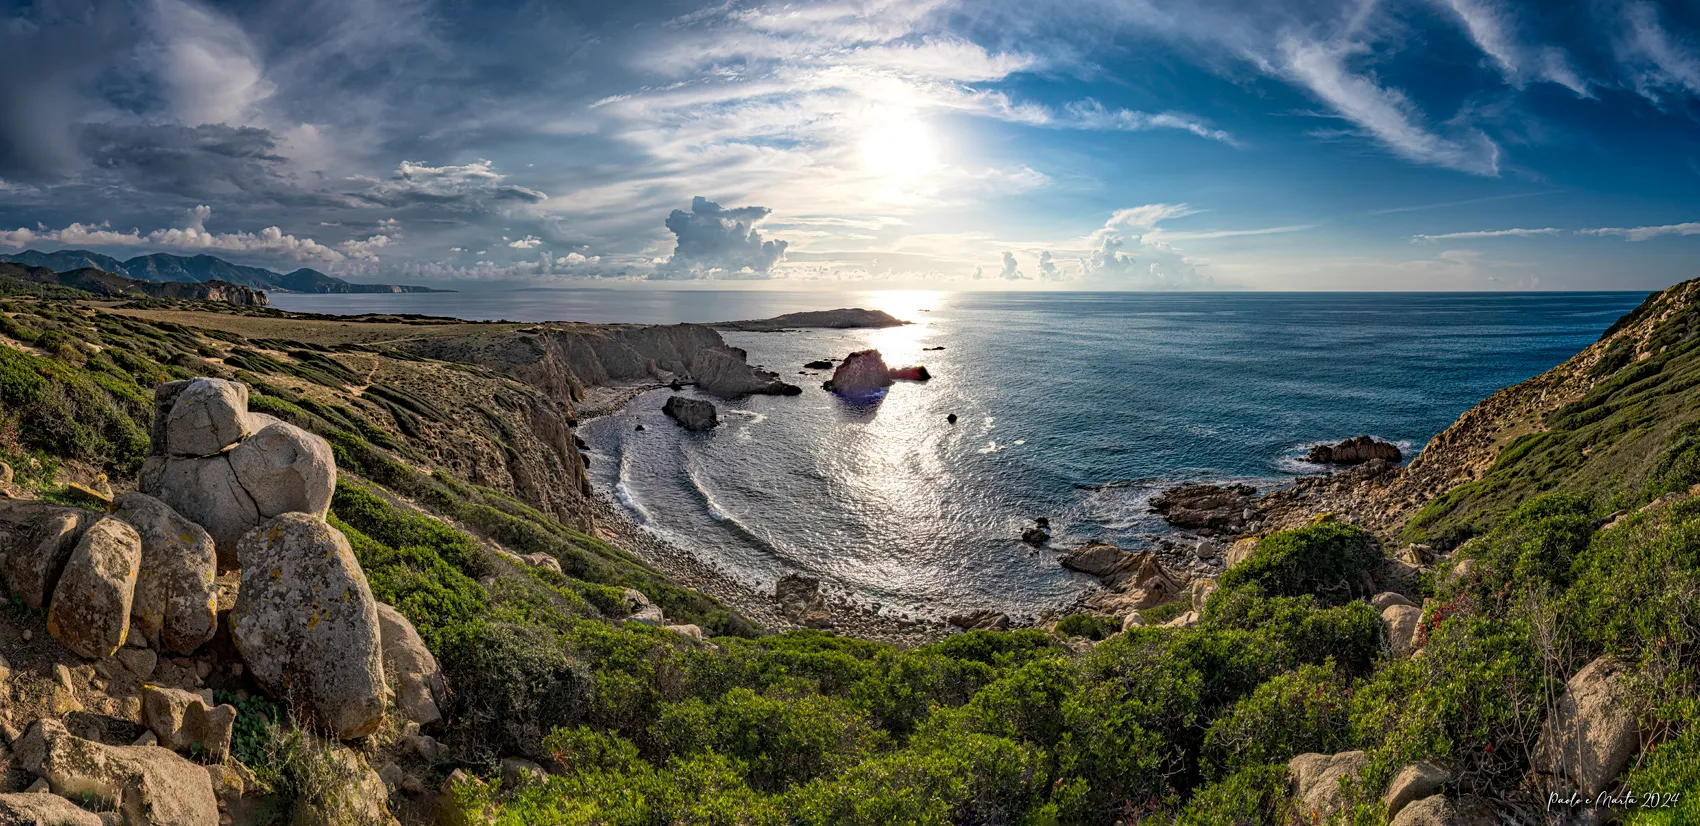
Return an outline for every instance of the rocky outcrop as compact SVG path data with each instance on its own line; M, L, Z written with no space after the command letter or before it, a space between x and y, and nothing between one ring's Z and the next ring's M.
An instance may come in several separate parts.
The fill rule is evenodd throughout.
M385 682L395 692L397 709L405 719L421 726L430 726L442 720L441 708L447 697L447 688L439 664L427 648L414 626L400 611L385 603L376 603Z
M1341 464L1354 465L1378 459L1394 464L1402 461L1403 455L1397 446L1389 442L1377 440L1367 435L1363 435L1345 440L1333 445L1314 445L1306 453L1306 461L1321 464Z
M668 398L662 409L664 414L675 421L679 426L692 431L705 431L717 427L719 423L716 407L709 401L675 395Z
M154 497L136 491L118 498L113 516L128 523L137 531L141 544L141 561L131 612L135 627L149 646L188 655L213 637L217 627L216 548L206 531Z
M1363 751L1350 751L1332 755L1309 753L1298 755L1289 762L1291 790L1299 805L1299 814L1307 822L1326 822L1344 807L1345 801L1340 788L1340 781L1357 773L1369 765L1367 757Z
M907 325L911 322L898 319L883 311L858 308L790 313L767 319L725 322L721 322L710 325L716 328L749 332L776 332L798 329L877 329Z
M86 658L111 657L124 643L128 632L133 598L142 556L141 541L134 528L117 518L103 516L83 532L54 591L47 624L49 633L72 651Z
M346 740L374 733L382 719L385 692L377 608L365 577L342 533L308 514L290 513L266 522L241 541L238 548L242 574L240 591L231 618L233 640L253 677L275 697L285 700L308 722Z
M1151 498L1150 504L1170 525L1195 530L1206 534L1218 532L1238 533L1256 516L1252 499L1257 489L1247 485L1222 486L1205 484L1172 487Z
M1004 631L1010 627L1010 619L1006 614L988 609L967 612L951 616L946 620L949 624L965 631L983 630L996 631Z
M220 816L208 771L168 750L155 746L111 746L75 736L56 720L37 720L14 747L21 765L45 779L54 793L65 797L89 796L118 809L128 826L217 826Z
M236 543L262 520L252 498L239 482L226 456L218 455L204 458L150 458L141 478L141 491L157 498L186 518L202 526L214 541L218 570L236 569Z
M1463 826L1466 822L1457 807L1442 794L1434 794L1411 803L1400 810L1397 816L1392 819L1389 826ZM1491 823L1496 821L1471 820L1470 823Z
M835 369L832 379L822 385L825 389L847 396L865 396L875 394L889 387L893 382L890 372L877 349L851 352Z
M821 581L817 578L794 573L783 575L776 583L774 597L779 604L781 613L794 622L807 627L822 628L831 626L831 617L821 590Z
M1383 806L1386 817L1393 820L1413 802L1438 794L1451 778L1449 773L1439 766L1425 761L1405 766L1395 775L1383 797Z
M1164 569L1155 554L1149 551L1130 553L1107 543L1094 542L1064 554L1058 560L1066 568L1095 576L1108 592L1088 596L1088 605L1099 611L1118 616L1174 601L1188 594L1188 587L1181 578Z
M45 792L14 794L0 794L0 826L105 826L101 817L76 805L64 797Z
M1535 764L1549 774L1563 775L1573 781L1583 797L1594 797L1611 785L1640 747L1640 732L1628 692L1623 682L1629 664L1613 657L1603 657L1590 663L1571 677L1562 696L1544 724L1535 752Z

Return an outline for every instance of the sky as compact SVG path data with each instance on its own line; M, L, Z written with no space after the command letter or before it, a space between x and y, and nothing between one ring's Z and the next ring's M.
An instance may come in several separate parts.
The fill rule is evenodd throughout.
M205 3L189 0L0 2L0 250L84 248L116 256L203 253L283 271L305 266L357 281L570 286L911 287L942 289L1428 290L1657 289L1700 273L1700 7L1674 2L1459 0L827 0L823 2L465 2L346 0Z

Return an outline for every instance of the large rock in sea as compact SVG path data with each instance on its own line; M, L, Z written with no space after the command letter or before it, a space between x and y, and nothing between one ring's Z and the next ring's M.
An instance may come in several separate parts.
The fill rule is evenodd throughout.
M59 721L49 718L36 721L13 747L22 766L45 779L54 793L65 797L89 796L117 809L127 826L217 826L219 813L210 775L205 768L158 746L113 746L85 739L69 733Z
M242 583L231 619L233 640L252 676L274 696L287 702L309 723L346 740L373 734L382 721L386 689L381 658L381 636L376 601L344 535L324 522L305 513L289 513L263 523L238 544Z
M735 348L703 350L695 354L692 370L698 389L723 398L733 398L750 394L797 395L801 393L800 387L781 381L775 373L754 368L744 362L743 351Z
M102 517L83 532L54 591L47 624L49 634L80 656L93 659L110 657L124 645L129 627L134 592L142 557L141 541L135 529L125 522L114 517Z
M191 521L202 526L214 541L219 571L237 568L236 543L262 521L257 505L238 479L227 456L219 455L201 458L152 458L148 463L159 463L157 473L143 467L141 491L157 498Z
M252 427L247 416L248 387L242 383L204 377L190 380L187 385L171 388L169 394L172 398L170 409L164 416L164 453L169 456L206 456L218 453L250 435Z
M1630 696L1623 680L1629 666L1625 661L1609 656L1596 659L1571 677L1564 693L1544 724L1535 752L1535 764L1545 772L1570 777L1583 797L1592 798L1610 786L1640 747L1640 733Z
M150 647L188 656L216 633L217 597L215 544L206 531L156 498L135 491L117 498L114 516L134 527L141 541L141 564L131 611L136 631L142 634Z
M718 426L717 410L713 403L703 400L676 395L668 398L662 409L664 414L686 429L693 431L706 431Z
M1202 533L1219 531L1238 532L1244 529L1247 519L1257 516L1251 497L1257 492L1253 486L1239 484L1224 486L1207 484L1171 487L1150 500L1151 507L1162 515L1166 522L1176 527L1197 530Z
M377 603L383 665L386 682L396 693L398 709L404 718L421 726L429 726L442 720L441 707L447 696L446 684L438 663L428 649L412 623L399 610L385 603Z
M265 426L240 443L230 452L229 461L237 480L252 499L261 518L270 518L291 512L303 512L323 517L327 514L336 485L336 470L333 450L324 439L295 426L280 421Z
M824 385L829 390L846 396L864 396L874 394L889 387L893 382L888 368L878 350L869 350L851 352L835 369L832 379Z
M101 517L95 511L49 505L31 500L0 499L0 550L5 554L0 569L9 593L21 599L31 609L40 610L46 607L84 529Z
M1376 440L1366 434L1357 437L1344 440L1334 445L1315 445L1307 451L1306 460L1313 463L1334 464L1361 464L1377 458L1395 464L1402 461L1403 456L1398 447L1388 442Z

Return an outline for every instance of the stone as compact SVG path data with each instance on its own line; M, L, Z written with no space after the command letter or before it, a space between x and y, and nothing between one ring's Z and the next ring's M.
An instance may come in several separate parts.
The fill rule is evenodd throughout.
M118 809L129 826L217 826L218 808L208 771L168 750L152 746L112 746L77 737L56 720L46 719L37 721L23 737L26 767L46 780L55 794L70 797L88 795Z
M163 451L167 456L198 457L219 453L250 435L252 431L247 414L248 387L241 383L204 377L191 380L187 385L172 390L174 398L162 424L164 430Z
M228 808L229 804L245 795L252 776L236 761L225 762L206 766L216 797Z
M1388 557L1379 561L1371 574L1371 580L1375 589L1384 592L1394 592L1406 595L1415 595L1420 593L1420 581L1423 571L1421 567L1396 558Z
M521 557L530 567L545 568L558 573L565 573L558 559L552 555L545 552L538 552L533 554Z
M1444 795L1434 794L1404 806L1392 820L1389 826L1462 826L1466 823L1457 808ZM1487 821L1492 824L1498 821Z
M1625 661L1610 656L1599 658L1585 666L1567 681L1566 690L1548 716L1536 746L1535 765L1545 771L1571 778L1584 798L1594 797L1611 785L1640 747L1640 732L1629 694L1623 682L1630 665Z
M1361 464L1377 458L1395 464L1403 460L1403 456L1398 447L1388 442L1376 440L1369 436L1365 435L1341 441L1333 445L1314 445L1306 452L1306 461L1321 464Z
M74 506L99 511L109 511L112 505L112 495L110 490L101 490L97 487L75 482L67 484L61 492L63 500Z
M1217 589L1217 581L1212 578L1198 578L1191 583L1190 591L1192 610L1197 613L1202 613L1207 600Z
M52 636L77 654L92 659L110 657L122 647L128 632L130 614L142 556L140 537L130 525L116 518L102 517L89 527L79 540L55 589L49 610L47 628Z
M324 777L321 785L310 798L298 802L290 821L290 826L342 826L346 824L362 826L376 826L395 822L388 811L388 789L383 779L362 757L346 747L332 744L326 755Z
M1391 605L1380 612L1389 647L1395 657L1402 657L1411 653L1415 635L1422 616L1422 609L1409 605Z
M422 726L432 725L442 720L441 708L447 697L447 688L439 664L427 648L414 626L400 611L385 603L376 603L385 681L396 694L397 708L404 719Z
M1414 801L1438 794L1451 778L1446 770L1432 763L1424 761L1403 767L1394 777L1383 797L1383 806L1386 817L1392 819Z
M132 621L141 638L130 642L181 654L190 654L213 637L217 626L217 554L213 539L202 527L179 514L163 501L136 491L117 498L114 516L134 527L141 541L141 563L132 610Z
M229 751L237 710L233 705L210 706L201 695L183 690L147 685L142 690L144 724L157 736L162 746L180 752L198 749L213 761L222 761Z
M652 605L648 605L627 617L625 621L636 622L643 624L660 627L667 623L662 608Z
M0 571L9 593L21 599L30 609L39 610L46 608L84 529L101 517L92 511L44 505L37 501L0 500L0 545L6 552Z
M803 365L805 369L812 370L822 370L833 369L834 365L831 361L825 360L816 360L808 362Z
M686 430L695 431L704 431L712 429L719 425L716 407L712 402L676 395L668 398L661 411Z
M1229 548L1225 562L1225 568L1231 568L1250 557L1258 546L1258 540L1254 538L1242 538L1234 542Z
M948 618L947 622L951 625L966 631L980 630L1003 631L1008 629L1010 624L1009 617L1003 613L988 609L955 615Z
M270 518L291 512L309 513L322 518L327 514L336 483L336 471L334 455L328 442L320 437L288 423L276 422L259 430L236 446L229 454L229 462L237 480L252 499L261 518Z
M1234 533L1244 529L1248 512L1254 519L1257 513L1252 496L1257 492L1253 486L1240 484L1224 486L1202 484L1171 487L1150 499L1151 508L1161 514L1166 522L1176 527L1212 532L1223 531Z
M1198 612L1194 611L1188 611L1179 615L1164 623L1162 627L1175 628L1187 628L1195 626L1198 622L1200 617Z
M1351 751L1332 755L1305 753L1292 758L1288 765L1291 778L1291 790L1299 805L1299 816L1307 822L1325 822L1343 807L1345 802L1339 787L1342 779L1356 774L1368 765L1368 759L1363 751Z
M145 746L143 745L154 746L159 745L159 736L150 730L141 735L130 745Z
M151 677L157 666L158 656L154 651L147 649L130 648L126 647L117 653L117 657L124 668L141 681L146 681Z
M234 570L238 565L236 543L262 521L256 504L237 479L226 455L204 458L175 458L167 460L157 478L151 481L144 475L142 492L157 498L188 520L203 527L215 543L219 570Z
M382 721L386 691L381 660L381 635L375 599L344 535L321 520L304 513L289 513L266 522L238 543L242 585L230 618L233 640L252 677L311 724L347 741L375 732Z
M1128 613L1123 619L1121 629L1124 632L1136 627L1142 627L1148 624L1141 612L1136 610Z
M1024 530L1021 538L1024 543L1035 547L1041 546L1050 540L1051 536L1047 531L1042 528L1036 527L1031 527Z
M378 770L378 776L388 790L392 792L399 787L406 774L395 762L391 761Z
M77 711L65 715L61 721L68 732L75 736L89 740L110 745L132 745L147 731L145 727L128 719L110 715Z
M65 798L51 793L38 792L18 794L0 794L0 826L102 826L103 820L97 815L81 808Z
M694 624L684 624L682 625L670 625L664 626L665 630L671 631L683 637L699 643L704 641L703 633L700 627Z
M533 783L540 783L546 780L547 775L539 764L532 761L516 757L509 757L501 760L501 771L504 788L514 788Z
M1370 605L1379 611L1395 605L1411 606L1415 607L1414 603L1403 595L1395 592L1381 592L1370 598Z
M434 764L439 758L440 748L436 740L428 735L416 734L406 736L405 741L415 754L428 763Z

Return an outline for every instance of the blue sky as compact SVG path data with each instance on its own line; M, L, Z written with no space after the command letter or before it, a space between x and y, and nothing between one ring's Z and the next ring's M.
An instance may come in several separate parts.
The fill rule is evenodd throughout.
M0 9L0 249L88 248L114 255L203 252L282 270L306 265L356 280L555 283L577 285L904 286L968 289L1653 289L1693 276L1700 247L1700 10L1676 3L1429 0L1336 3L1137 0L891 0L774 4L739 2L510 3L343 0L220 3L50 0Z

